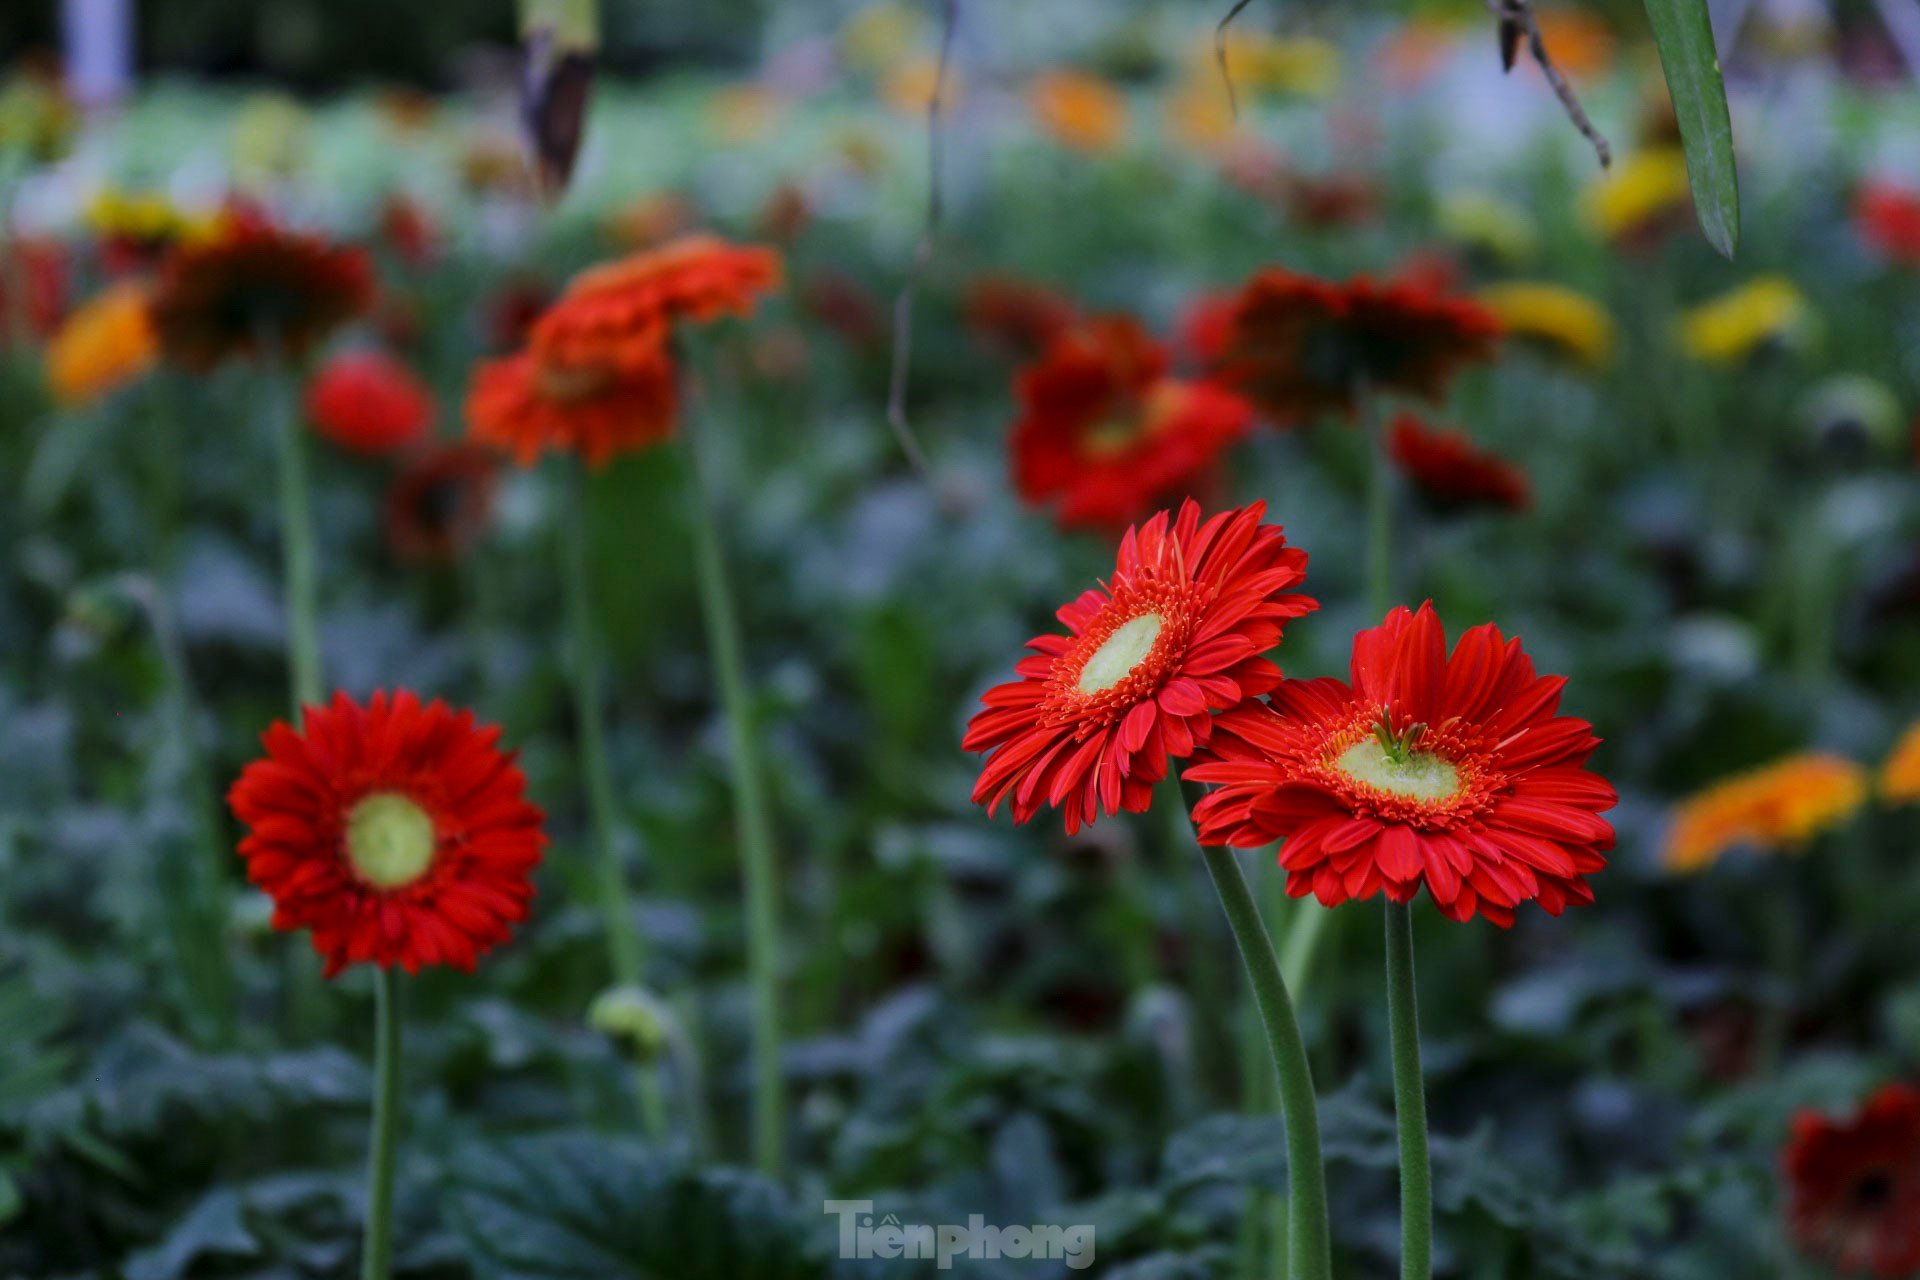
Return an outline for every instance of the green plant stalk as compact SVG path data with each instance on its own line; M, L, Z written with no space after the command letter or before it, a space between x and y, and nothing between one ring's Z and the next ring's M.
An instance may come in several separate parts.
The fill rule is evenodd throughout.
M720 699L727 726L734 812L743 861L749 978L752 1002L753 1092L753 1151L757 1167L774 1176L783 1166L784 1106L781 1059L780 988L781 950L776 856L738 618L712 502L696 450L690 438L685 443L686 483L698 589Z
M1288 1149L1289 1173L1288 1277L1292 1280L1328 1280L1331 1276L1331 1246L1317 1106L1306 1049L1268 935L1257 906L1231 850L1202 844L1200 851L1233 932L1255 996L1276 1075Z
M390 1280L393 1237L393 1206L398 1130L401 1029L396 974L384 966L375 972L375 1069L372 1126L368 1162L366 1221L361 1270L362 1280Z
M1206 1059L1213 1060L1213 1050L1226 1047L1214 1037L1231 1022L1223 994L1225 987L1215 948L1215 928L1189 864L1189 854L1194 842L1192 829L1178 779L1171 775L1161 786L1163 794L1156 799L1156 805L1166 816L1165 840L1168 871L1176 887L1177 902L1190 948L1191 994L1196 1014L1195 1023L1212 1042L1206 1046Z
M1386 970L1390 1036L1400 1167L1402 1257L1401 1280L1430 1280L1432 1269L1433 1211L1425 1095L1418 1036L1418 1018L1410 903L1386 902Z
M278 442L278 477L282 525L283 587L286 592L290 689L294 723L299 724L304 706L319 705L324 698L319 635L317 562L310 506L304 434L295 409L286 370L277 360L263 361Z
M587 520L588 490L583 466L571 463L568 482L562 486L561 571L571 648L569 670L594 849L594 864L611 970L616 985L641 987L644 979L644 944L636 925L619 852L619 818L607 754L601 692L601 667L591 592ZM649 1064L635 1064L634 1075L636 1098L645 1132L656 1137L665 1132L666 1112L657 1069Z

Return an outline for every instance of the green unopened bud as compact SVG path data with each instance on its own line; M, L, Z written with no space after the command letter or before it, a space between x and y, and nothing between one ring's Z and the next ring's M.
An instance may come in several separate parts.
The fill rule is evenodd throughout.
M1881 381L1859 374L1840 374L1826 378L1812 387L1800 401L1800 417L1815 446L1823 453L1844 462L1855 463L1888 456L1900 451L1904 434L1901 407L1893 391Z
M653 1061L666 1051L672 1039L673 1016L660 1001L644 988L628 985L610 988L595 998L588 1010L588 1022L593 1029L614 1041L627 1056L638 1062Z

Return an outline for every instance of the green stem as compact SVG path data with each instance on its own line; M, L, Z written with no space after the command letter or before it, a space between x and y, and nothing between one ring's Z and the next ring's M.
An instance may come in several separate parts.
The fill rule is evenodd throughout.
M390 969L382 968L375 973L376 1018L374 1104L368 1166L368 1194L361 1280L388 1280L391 1274L394 1181L397 1151L401 1031L396 974Z
M1402 1249L1401 1280L1428 1280L1431 1276L1433 1213L1425 1095L1420 1053L1410 904L1388 901L1386 908L1386 974L1401 1180Z
M1281 970L1290 991L1304 991L1310 980L1320 941L1331 917L1331 912L1310 896L1291 900L1290 922L1281 957Z
M1216 950L1216 927L1208 913L1189 861L1194 836L1178 780L1170 774L1154 806L1166 815L1166 842L1167 874L1173 879L1189 951L1191 997L1195 1008L1196 1039L1201 1041L1207 1063L1224 1062L1226 1058L1214 1056L1226 1046L1219 1039L1222 1030L1231 1024L1222 994L1225 988ZM1211 1084L1219 1082L1219 1069L1214 1069Z
M745 669L740 627L707 481L690 437L686 444L686 479L700 601L727 730L735 817L744 870L749 978L752 996L753 1094L753 1146L756 1163L762 1171L777 1175L783 1163L784 1107L779 999L780 935L776 855L759 756L759 739Z
M278 436L278 473L282 522L283 586L286 593L290 681L294 720L298 723L304 706L319 705L324 697L319 639L317 565L308 490L304 432L294 405L286 369L271 358L263 363Z
M591 592L587 514L588 487L583 467L574 466L562 491L562 576L571 647L569 666L581 760L593 836L595 873L613 979L618 986L642 987L644 975L644 942L636 925L620 853L620 822L607 754L601 691L601 667ZM635 1094L644 1132L657 1138L665 1131L666 1111L658 1071L653 1065L643 1063L634 1065Z
M1290 1280L1327 1280L1331 1275L1331 1249L1317 1107L1306 1049L1265 927L1256 904L1230 849L1201 845L1201 854L1226 914L1255 995L1277 1079L1288 1147L1290 1204L1288 1239Z

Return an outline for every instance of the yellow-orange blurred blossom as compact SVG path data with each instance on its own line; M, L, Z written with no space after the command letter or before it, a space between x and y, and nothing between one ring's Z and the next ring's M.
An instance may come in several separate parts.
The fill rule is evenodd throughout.
M1655 228L1669 219L1683 216L1691 198L1684 156L1678 148L1661 147L1638 152L1617 162L1609 173L1584 192L1583 203L1588 220L1608 239L1626 239Z
M49 343L45 354L46 374L52 394L62 404L77 405L91 402L148 372L157 361L158 345L150 316L148 291L145 285L130 282L112 286L71 315Z
M1597 301L1570 288L1549 282L1510 281L1487 286L1478 293L1478 300L1500 318L1508 337L1535 345L1590 369L1606 365L1613 348L1616 333L1611 317Z
M1037 78L1029 90L1028 101L1038 126L1064 146L1083 151L1099 151L1114 148L1121 140L1127 128L1127 106L1124 96L1106 80L1086 73L1064 69L1049 72Z
M956 68L948 66L944 83L940 79L939 59L932 55L915 55L898 63L885 76L880 86L880 96L891 109L910 116L925 117L937 86L941 90L943 110L950 111L960 103L964 90L962 79Z
M1920 723L1916 723L1907 730L1897 743L1882 767L1879 780L1881 796L1890 804L1920 803Z
M1684 873L1707 868L1735 846L1748 845L1768 851L1798 852L1817 836L1839 826L1865 803L1869 790L1867 770L1854 762L1830 753L1801 753L1719 782L1683 801L1676 810L1661 857L1669 870Z
M1798 288L1784 275L1761 276L1687 312L1680 321L1680 341L1689 355L1704 363L1725 365L1739 363L1765 347L1792 347L1810 334L1815 320L1812 308Z

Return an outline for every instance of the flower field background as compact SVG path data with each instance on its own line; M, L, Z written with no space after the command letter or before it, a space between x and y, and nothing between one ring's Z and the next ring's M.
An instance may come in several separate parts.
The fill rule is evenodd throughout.
M1251 7L1214 43L1225 6L973 4L781 5L720 55L669 23L649 64L600 68L571 174L528 165L510 48L448 44L432 90L346 76L320 92L176 73L86 110L22 47L0 100L0 1277L792 1277L937 1275L932 1259L843 1258L829 1200L862 1199L904 1223L1092 1224L1099 1275L1138 1279L1407 1274L1405 996L1417 985L1437 1276L1583 1278L1920 1275L1920 475L1920 92L1873 13L1751 13L1719 34L1740 169L1739 246L1729 261L1701 233L1668 94L1638 6L1542 7L1541 41L1613 155L1605 170L1533 60L1502 74L1495 17L1475 4L1386 12ZM1236 948L1235 863L1272 940L1312 1077L1325 1178L1301 1170L1299 1111ZM960 1275L1069 1275L1064 1260L958 1259ZM1301 1241L1321 1195L1329 1271ZM390 1213L380 1208L381 1133L395 1138Z

